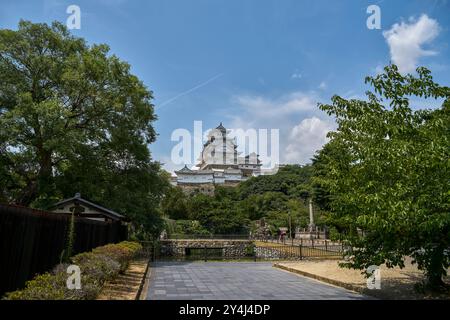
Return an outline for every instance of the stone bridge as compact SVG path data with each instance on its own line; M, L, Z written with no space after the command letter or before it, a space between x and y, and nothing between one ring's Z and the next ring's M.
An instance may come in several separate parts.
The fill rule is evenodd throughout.
M192 252L204 250L215 250L216 253L220 251L222 257L244 257L253 255L253 250L254 242L251 240L238 240L204 239L172 239L168 240L160 240L160 252L162 256L183 257L191 254Z

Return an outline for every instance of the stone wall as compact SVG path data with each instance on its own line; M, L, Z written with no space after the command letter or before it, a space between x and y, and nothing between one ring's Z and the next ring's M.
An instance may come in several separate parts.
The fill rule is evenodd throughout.
M228 187L233 188L238 186L239 185L239 181L225 181L225 182L221 184L207 183L177 183L176 185L180 187L183 191L185 194L190 195L196 193L204 193L202 194L213 196L215 191L215 186Z
M231 259L242 258L254 258L266 260L277 260L281 259L290 260L301 260L300 253L297 248L287 249L281 247L267 246L256 246L253 240L220 240L216 239L212 240L206 239L186 240L188 239L178 240L172 239L170 240L161 240L160 252L161 258L168 257L178 258L182 259L187 258L186 253L186 248L195 249L201 249L205 248L212 249L219 249L219 253L215 252L213 257L208 257L212 259L217 258L227 258ZM200 251L194 258L201 258L204 252Z
M198 239L196 240L162 240L160 251L162 256L173 257L178 257L182 258L186 256L186 248L197 249L206 248L216 248L222 250L222 258L231 257L235 258L244 257L251 255L251 248L253 245L253 241L249 240L206 240Z
M255 254L257 259L261 259L270 260L272 259L277 260L281 259L292 260L301 260L300 254L298 252L292 251L293 252L288 251L284 251L281 249L273 247L262 247L256 246L255 249Z
M208 195L213 196L214 194L215 188L214 184L210 183L196 183L198 184L190 183L178 183L178 186L182 189L184 193L189 195L198 192Z
M328 233L324 231L315 231L311 232L306 230L300 230L302 231L297 230L295 234L295 239L328 239Z

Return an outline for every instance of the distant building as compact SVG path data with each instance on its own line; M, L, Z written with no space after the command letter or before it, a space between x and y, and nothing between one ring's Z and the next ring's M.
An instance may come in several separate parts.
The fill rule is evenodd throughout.
M50 209L51 212L58 213L73 213L77 216L100 221L126 221L126 218L122 215L118 213L94 203L82 198L81 197L80 193L76 193L74 197L67 199L61 201L53 205Z
M246 156L241 157L234 139L227 137L228 131L220 122L220 125L209 133L207 142L203 145L203 149L199 158L199 162L196 166L197 170L190 169L186 166L180 170L175 171L176 177L172 180L172 184L176 184L188 193L196 191L208 194L213 194L216 185L235 186L239 183L246 180L250 177L260 175L261 171L261 163L256 153L252 153Z

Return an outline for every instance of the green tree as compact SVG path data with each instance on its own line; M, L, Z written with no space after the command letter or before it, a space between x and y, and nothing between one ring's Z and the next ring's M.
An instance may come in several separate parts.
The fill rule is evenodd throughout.
M217 192L214 196L210 196L199 193L190 196L188 203L189 213L189 218L192 220L197 220L205 229L214 234L239 234L247 232L249 220L245 212L241 210L239 201L235 200L237 190L225 187L226 188L217 188Z
M257 177L253 177L239 184L238 191L240 198L243 199L253 194L261 194L267 192L278 192L288 196L299 197L305 197L305 191L308 192L309 188L310 178L312 174L312 169L310 165L301 166L299 165L287 165L286 167L280 168L276 174L272 175L262 175Z
M200 193L195 193L197 194L192 194L189 198L188 205L189 215L189 219L194 220L201 220L202 215L207 215L209 211L213 209L214 205L214 198L210 196Z
M426 274L429 285L435 288L443 285L442 278L449 266L450 212L450 89L433 81L430 71L424 68L417 68L418 76L400 74L395 64L384 68L384 73L365 79L375 90L367 92L367 101L353 99L349 100L334 96L330 105L320 105L321 109L336 117L338 129L330 134L333 147L340 151L340 155L328 157L323 173L331 198L332 217L346 227L346 238L355 249L347 266L364 270L371 265L404 266L404 256L410 256ZM434 110L414 110L410 105L411 97L439 99L444 102L441 108ZM363 230L363 237L357 230Z
M177 234L190 235L209 235L210 233L196 220L176 220L166 219L166 230L169 235Z
M258 220L265 216L265 209L263 206L262 200L263 196L257 194L253 194L244 199L240 201L240 208L241 212L245 215L251 220Z
M78 190L92 200L124 213L135 221L136 226L152 227L160 223L156 210L162 191L167 183L157 164L151 161L148 144L154 142L156 136L152 123L156 118L151 101L152 95L139 79L130 73L130 65L109 54L107 45L87 45L83 39L72 36L63 24L55 22L51 25L21 21L17 31L0 29L0 199L28 206L44 208L58 199L71 196Z
M164 198L161 203L162 212L165 216L175 220L179 220L188 219L189 214L188 207L188 197L184 193L180 187L170 187L165 194Z
M328 186L326 177L328 168L326 168L331 158L340 157L342 151L338 149L333 141L331 141L323 146L312 158L312 165L313 175L311 184L312 190L312 194L314 203L319 206L320 209L329 211L331 210L330 203L330 199L331 195L329 186Z

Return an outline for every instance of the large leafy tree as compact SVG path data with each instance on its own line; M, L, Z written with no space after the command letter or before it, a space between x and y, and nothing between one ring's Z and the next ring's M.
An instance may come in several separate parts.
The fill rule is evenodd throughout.
M188 197L183 191L180 187L170 186L172 187L168 188L162 201L161 202L161 210L165 217L176 220L183 220L188 219Z
M384 73L365 79L375 89L367 94L367 100L347 100L338 96L332 97L332 104L319 106L337 119L338 129L330 134L333 152L328 152L320 176L330 195L329 199L333 218L346 228L346 238L354 248L348 267L364 269L371 265L404 266L404 256L411 256L420 269L424 270L432 287L439 287L449 265L450 227L450 89L433 81L430 71L424 68L417 68L417 76L400 74L395 64L384 68ZM412 108L412 99L437 99L443 103L441 108L436 109L416 110Z
M214 234L238 234L246 232L249 222L248 217L239 209L239 202L235 201L236 193L234 189L227 187L217 187L215 195L213 197L199 193L195 194L190 197L188 204L189 218L193 220L197 220L207 230Z
M312 167L313 175L311 181L311 186L313 198L314 202L320 209L328 211L330 210L330 192L327 179L328 164L330 160L339 157L343 157L342 151L336 145L333 140L323 146L320 150L316 152L312 159Z
M130 66L110 53L107 45L88 45L83 39L72 36L64 25L56 22L51 25L21 21L17 30L0 30L0 200L44 208L57 199L73 195L77 191L82 192L84 196L127 214L141 226L156 217L148 214L156 208L165 179L157 163L152 162L148 146L156 137L152 122L156 119L151 101L151 93L138 78L130 73Z
M237 188L216 186L214 196L209 196L199 193L186 195L178 188L173 188L166 194L161 206L162 210L167 217L178 220L191 219L199 222L202 227L213 233L238 233L247 232L253 225L252 221L264 218L266 222L273 227L273 231L277 232L279 227L291 226L293 231L297 226L302 227L307 226L309 219L307 200L311 195L311 184L312 166L289 165L282 168L274 175L253 177L242 183ZM323 211L316 209L316 224L324 225Z
M311 165L306 165L302 166L298 165L287 165L287 166L280 168L276 174L272 175L262 175L257 177L253 177L244 182L240 183L238 190L239 195L241 199L244 199L251 195L258 194L262 194L266 192L278 192L291 197L295 197L308 198L310 191L310 180L312 173L312 169Z

